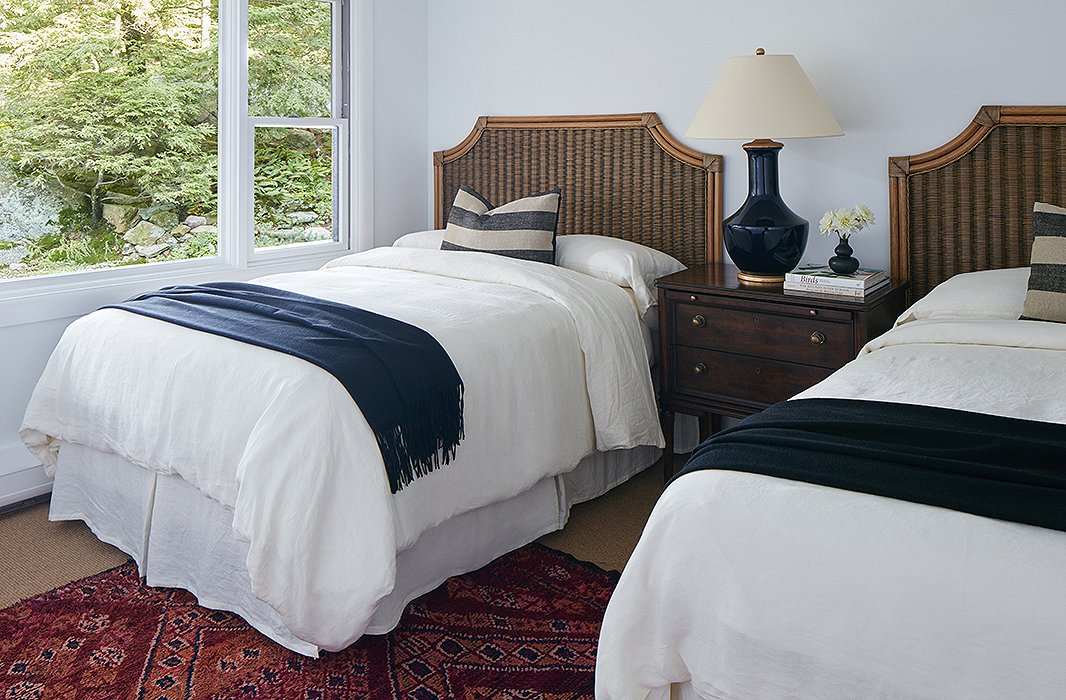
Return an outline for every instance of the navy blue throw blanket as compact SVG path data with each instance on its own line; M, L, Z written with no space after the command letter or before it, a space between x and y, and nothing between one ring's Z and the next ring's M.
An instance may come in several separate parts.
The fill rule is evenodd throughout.
M375 434L383 458L392 493L452 459L463 434L463 382L446 351L430 334L409 324L355 307L269 287L242 283L223 282L200 285L170 287L142 294L112 307L292 355L323 368L337 378L354 399Z
M905 404L841 399L806 399L779 403L702 442L678 477L703 469L719 469L755 473L947 508L973 514L1066 531L1066 426L1062 425Z

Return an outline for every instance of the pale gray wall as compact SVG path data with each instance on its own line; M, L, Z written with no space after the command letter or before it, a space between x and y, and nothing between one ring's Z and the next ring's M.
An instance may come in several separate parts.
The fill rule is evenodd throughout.
M374 4L373 99L374 166L373 171L374 201L374 240L377 245L387 245L404 233L421 230L430 216L430 206L423 196L429 185L429 169L431 155L427 146L428 120L427 100L428 0L376 0Z
M880 218L875 228L852 239L857 255L865 264L888 265L887 157L922 151L940 145L961 131L982 104L1061 104L1066 101L1062 32L1066 22L1066 4L1059 0L1003 2L988 0L895 0L891 2L855 2L851 0L733 0L541 0L532 4L491 0L451 0L429 4L429 149L453 146L468 133L477 115L571 114L657 111L673 134L682 136L725 58L765 47L768 53L794 53L847 133L841 138L786 141L781 163L783 197L796 212L815 223L825 209L866 202ZM726 156L725 210L731 214L746 195L746 164L740 142L687 141L691 146ZM831 255L832 242L814 236L805 258L822 261Z

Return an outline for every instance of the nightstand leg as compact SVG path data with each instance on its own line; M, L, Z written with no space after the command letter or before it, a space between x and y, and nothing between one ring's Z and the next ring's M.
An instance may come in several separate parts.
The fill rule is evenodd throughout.
M721 430L721 416L716 413L704 413L699 416L699 439L701 443Z
M671 411L661 411L661 424L665 442L665 446L662 460L664 484L674 475L674 413Z

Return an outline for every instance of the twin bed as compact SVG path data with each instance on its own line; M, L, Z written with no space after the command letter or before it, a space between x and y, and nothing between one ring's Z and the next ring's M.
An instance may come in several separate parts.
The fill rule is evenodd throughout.
M557 266L482 254L401 246L373 250L332 261L322 270L271 276L255 283L367 309L428 331L447 352L465 384L465 436L453 460L391 494L377 442L361 411L333 374L296 357L116 309L104 309L72 323L51 358L26 414L22 438L55 476L50 518L85 520L98 536L133 556L148 584L189 589L205 606L235 611L267 636L303 655L342 649L366 633L383 633L394 627L407 603L455 574L470 571L565 524L571 505L601 494L659 460L663 443L652 383L653 335L642 319L654 317L638 299L653 297L641 272L625 285L566 268L564 258L592 264L618 251L581 251L585 246L618 238L656 245L690 265L710 259L717 253L720 158L692 151L672 140L653 113L557 119L482 119L460 147L436 154L438 221L443 222L461 182L499 203L558 186L562 192L559 233L573 235Z
M597 698L740 698L1059 698L1066 692L1066 534L1056 530L863 493L722 467L683 474L663 492L605 615L597 661ZM890 162L894 276L911 281L915 302L894 328L866 346L856 360L793 399L847 399L927 406L1066 425L1066 326L1020 319L1026 294L1034 202L1062 203L1066 193L1066 108L985 107L964 133L939 150ZM855 434L878 429L856 421ZM942 444L945 456L965 445ZM1066 468L1066 452L1051 472Z

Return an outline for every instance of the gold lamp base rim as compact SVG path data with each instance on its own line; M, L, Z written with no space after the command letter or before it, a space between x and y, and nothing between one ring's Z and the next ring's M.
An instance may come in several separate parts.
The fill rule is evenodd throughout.
M738 270L737 275L738 280L747 283L769 285L783 284L785 279L784 275L762 275Z

